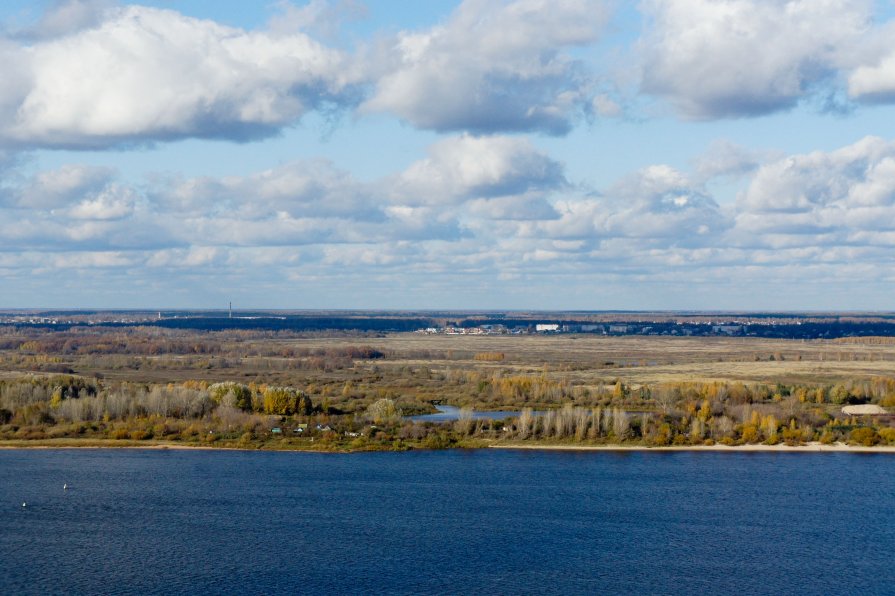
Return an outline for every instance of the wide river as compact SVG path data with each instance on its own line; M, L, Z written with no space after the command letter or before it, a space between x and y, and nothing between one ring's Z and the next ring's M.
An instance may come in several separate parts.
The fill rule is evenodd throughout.
M882 454L800 453L450 451L338 455L276 452L141 450L0 450L0 593L7 594L182 594L480 593L495 594L646 593L669 594L895 594L895 456Z

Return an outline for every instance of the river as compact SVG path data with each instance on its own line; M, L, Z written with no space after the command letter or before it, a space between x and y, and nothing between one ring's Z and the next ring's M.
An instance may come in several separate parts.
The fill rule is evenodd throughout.
M0 586L5 594L381 593L580 594L608 593L881 594L895 591L895 455L842 453L556 452L498 450L336 454L268 452L87 449L87 450L0 450Z

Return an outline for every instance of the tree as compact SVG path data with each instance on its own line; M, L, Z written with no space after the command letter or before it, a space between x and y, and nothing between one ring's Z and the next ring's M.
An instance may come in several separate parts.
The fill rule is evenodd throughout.
M873 428L867 427L863 427L852 430L850 435L851 440L860 444L868 447L876 445L879 441L879 436Z
M223 382L211 385L208 389L210 397L218 404L227 406L247 411L252 410L252 390L246 385L233 382Z
M262 397L263 401L264 411L269 414L281 415L308 414L312 410L310 399L303 392L291 387L269 387L264 390Z
M533 410L530 408L524 408L521 412L517 422L518 426L518 431L520 439L526 439L534 428L534 419Z
M471 432L473 424L473 409L468 407L462 407L459 412L458 419L455 425L456 430L461 434L465 435L469 435Z
M368 419L377 424L389 423L398 421L402 415L401 411L396 406L394 401L388 398L384 398L378 400L369 406L366 413Z

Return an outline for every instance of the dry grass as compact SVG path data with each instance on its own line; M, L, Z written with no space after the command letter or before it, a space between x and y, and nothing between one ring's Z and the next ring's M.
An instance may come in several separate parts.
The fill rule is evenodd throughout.
M376 365L429 366L436 370L444 368L474 369L482 372L501 371L524 373L545 373L585 384L600 384L620 379L632 385L680 381L731 381L777 383L830 383L858 377L895 376L895 346L848 344L826 341L801 341L746 338L706 338L568 336L426 336L402 334L376 340L370 344L399 357ZM475 353L487 351L502 352L507 356L503 362L482 362L473 360ZM413 358L414 353L425 351L444 355L444 360Z
M316 382L337 382L366 376L375 368L390 377L417 377L408 371L428 368L433 372L452 370L476 371L485 374L543 374L585 386L596 386L621 380L630 385L685 381L738 381L750 383L831 383L851 379L895 375L895 346L818 340L814 341L705 337L612 337L589 335L519 336L460 336L395 334L377 338L351 337L256 340L266 345L319 350L365 345L384 351L385 359L355 361L354 367L317 371L290 370L285 358L242 359L230 357L231 366L202 368L189 365L189 357L173 355L142 357L140 368L103 366L102 359L64 359L77 373L89 376L99 374L110 380L164 383L190 379L252 381L289 385L311 377ZM503 361L475 360L476 353L503 353ZM27 368L0 373L0 378L20 376Z

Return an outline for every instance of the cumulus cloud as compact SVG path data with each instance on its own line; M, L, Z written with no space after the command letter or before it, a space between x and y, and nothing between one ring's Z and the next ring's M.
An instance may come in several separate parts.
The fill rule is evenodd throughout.
M158 270L176 277L203 274L228 276L234 283L273 284L273 279L325 285L395 283L430 284L434 296L448 284L472 280L492 290L495 283L518 284L518 289L569 280L585 284L666 283L718 284L733 274L737 279L818 283L823 280L877 279L888 270L895 233L895 141L869 137L837 150L765 159L747 171L748 183L733 205L720 206L707 190L710 170L721 177L744 169L721 166L687 172L664 165L649 166L625 176L600 192L586 193L565 181L561 166L520 138L458 136L435 143L425 157L398 174L365 183L325 161L294 162L246 176L193 179L158 179L145 187L125 184L112 172L73 165L7 182L17 196L48 197L28 210L11 201L0 207L0 267L7 278L22 269L39 267L48 276L59 267L133 272L158 280ZM423 202L407 191L411 179L417 191L443 192ZM438 176L453 183L445 191Z
M868 0L648 0L641 6L652 27L641 42L644 59L641 88L646 92L669 99L684 117L696 119L755 116L793 107L821 85L835 80L854 48L871 27L872 3Z
M604 224L607 232L622 236L655 240L661 239L662 244L670 239L676 245L704 244L700 237L715 235L727 226L716 202L682 173L668 166L659 165L646 168L619 183L610 191L613 196L613 212L606 219Z
M39 172L19 186L7 186L4 193L8 203L22 208L39 209L59 207L68 205L84 197L94 195L106 187L114 177L115 172L112 168L78 165L66 165L56 170Z
M403 32L391 42L371 43L357 50L337 50L318 41L313 35L331 36L341 18L363 16L364 8L351 0L335 3L318 0L299 6L284 1L265 29L245 30L187 16L171 10L134 5L119 5L111 0L68 0L55 3L32 28L0 37L4 85L0 91L0 144L22 148L108 148L187 138L212 138L245 141L272 135L314 110L352 109L363 103L361 113L382 112L393 114L419 128L480 133L527 131L563 134L584 114L620 115L618 102L596 91L594 77L568 50L595 42L609 17L606 0L465 0L445 23L424 30Z
M478 133L517 131L537 131L561 135L568 131L576 117L592 109L591 83L578 64L564 49L591 43L597 39L609 15L607 3L601 0L519 0L508 2L497 0L465 0L445 23L427 30L401 33L387 51L375 55L375 59L387 63L373 94L361 108L368 112L391 112L417 127L442 131L468 131Z
M346 20L360 20L368 15L368 8L358 0L340 0L336 2L328 0L311 0L299 6L285 0L281 0L274 5L280 12L269 21L269 29L275 33L314 32L326 38L335 37L342 23Z
M114 0L55 0L41 16L37 23L30 27L15 34L15 38L32 41L68 35L97 25L102 21L104 13L115 5Z
M68 215L74 219L87 220L116 220L124 218L130 215L134 212L137 196L133 190L119 185L109 185L94 196L82 200L68 211Z
M472 198L518 195L533 191L557 190L567 185L562 165L536 149L527 139L502 136L475 137L468 134L444 139L430 146L428 158L416 162L393 181L393 193L398 201L408 204L433 204L462 202Z
M66 3L64 14L74 11L91 17L76 30L24 44L8 39L0 43L0 53L4 66L4 87L0 94L0 138L23 147L106 147L118 144L193 137L244 140L273 133L327 102L350 104L354 101L356 72L344 54L323 46L302 32L283 34L261 31L247 31L185 16L173 11L137 6L108 7L97 13L82 7L92 3Z
M154 199L169 209L197 216L211 214L231 214L246 219L259 219L282 213L295 217L326 217L337 216L352 219L376 219L380 212L368 189L356 181L348 172L339 169L327 160L315 159L304 161L296 161L243 177L234 176L221 178L205 177L185 179L171 178L157 180L151 193Z
M815 236L824 235L827 244L850 243L875 232L892 232L895 227L895 144L872 136L835 151L792 156L761 166L748 187L738 198L737 228L750 243L762 240L754 234L773 234L777 243L802 244L818 242Z
M751 174L762 164L780 156L771 152L751 150L724 139L720 139L712 142L708 149L701 155L695 159L693 164L695 176L701 181L707 181L715 179L736 179Z
M895 39L895 23L889 22L871 31L861 43L852 49L852 55L850 60L851 68L848 73L847 86L849 96L859 101L870 103L895 103L895 45L892 40Z

